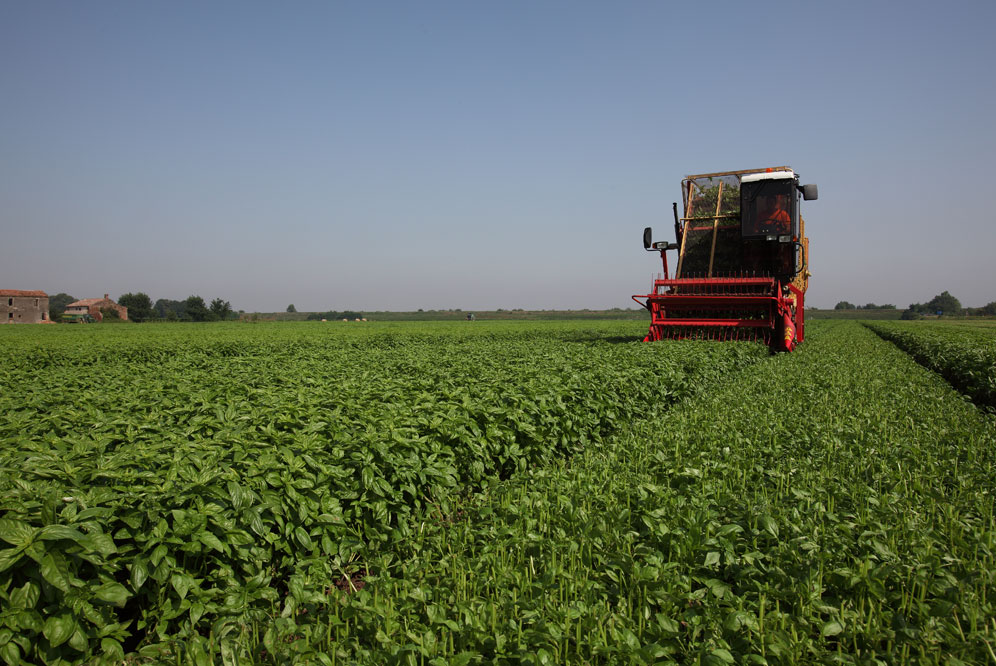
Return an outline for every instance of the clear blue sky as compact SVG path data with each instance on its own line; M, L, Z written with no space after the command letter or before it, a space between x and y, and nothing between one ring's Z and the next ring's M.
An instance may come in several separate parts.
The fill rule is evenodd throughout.
M831 308L838 300L906 305L948 290L969 306L996 300L996 225L989 171L996 151L995 2L820 3L512 2L8 2L0 8L0 287L91 297L142 291L155 298L222 297L246 311L352 309L634 308L629 295L646 292L659 263L639 242L644 225L670 239L672 205L685 174L788 164L820 188L820 201L804 203L813 272L807 304Z

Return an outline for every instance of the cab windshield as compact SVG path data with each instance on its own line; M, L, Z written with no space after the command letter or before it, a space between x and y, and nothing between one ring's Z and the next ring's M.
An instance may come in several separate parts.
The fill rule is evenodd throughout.
M744 239L787 235L798 236L794 222L797 217L794 210L796 202L794 179L766 179L743 184L741 189L742 207L742 227L741 232Z
M683 182L684 215L680 217L681 228L678 235L681 246L676 274L678 278L755 276L793 274L795 245L790 242L799 237L797 178L788 168L779 168L773 172L730 172L687 177Z

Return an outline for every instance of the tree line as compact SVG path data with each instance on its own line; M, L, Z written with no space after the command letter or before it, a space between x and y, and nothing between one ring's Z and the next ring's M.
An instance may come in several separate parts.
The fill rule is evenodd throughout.
M947 290L925 303L912 303L902 316L903 319L916 319L925 315L968 316L996 316L996 300L976 309L972 307L963 308L958 298L951 295Z
M217 321L237 318L238 314L234 312L229 301L218 298L213 299L208 306L199 295L193 295L182 301L178 301L167 299L158 299L151 307L154 317L168 321ZM126 305L126 300L130 301L141 302L142 316L146 316L148 311L145 307L149 297L143 293L123 295L119 301L122 305ZM131 306L129 306L129 316L131 319Z
M946 290L924 303L912 303L901 315L901 319L916 319L928 315L953 316L996 316L996 300L978 308L968 307L963 307L959 300ZM870 303L860 307L846 301L840 301L835 306L834 310L889 309L896 309L896 305L888 304L878 305Z
M834 308L835 310L854 309L872 310L883 309L897 309L894 304L882 304L880 305L872 303L868 303L862 306L856 305L846 301L839 301Z
M192 295L183 300L159 299L153 303L149 295L142 292L124 294L117 299L118 304L128 309L128 320L136 322L159 320L168 321L190 321L197 322L226 320L237 318L239 314L233 310L229 301L219 298L214 299L208 304L200 295ZM78 299L66 293L60 293L49 297L49 307L50 317L57 321L68 305ZM109 308L104 315L116 319L117 312Z
M336 311L327 311L329 312L317 313L311 313L307 316L307 320L311 321L322 320L336 320L347 319L352 320L359 319L364 317L363 313L351 311L344 311L340 312Z

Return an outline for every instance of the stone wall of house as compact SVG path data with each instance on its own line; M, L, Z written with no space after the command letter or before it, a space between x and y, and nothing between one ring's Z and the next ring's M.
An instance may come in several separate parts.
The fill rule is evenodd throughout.
M49 298L43 291L0 290L0 324L23 323L41 323L49 321Z

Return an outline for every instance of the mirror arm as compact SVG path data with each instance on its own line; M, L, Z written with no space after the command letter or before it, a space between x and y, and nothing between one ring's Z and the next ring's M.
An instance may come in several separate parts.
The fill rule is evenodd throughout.
M680 245L681 241L681 236L682 232L677 209L677 203L673 202L672 206L674 219L675 236L676 240L676 244Z

